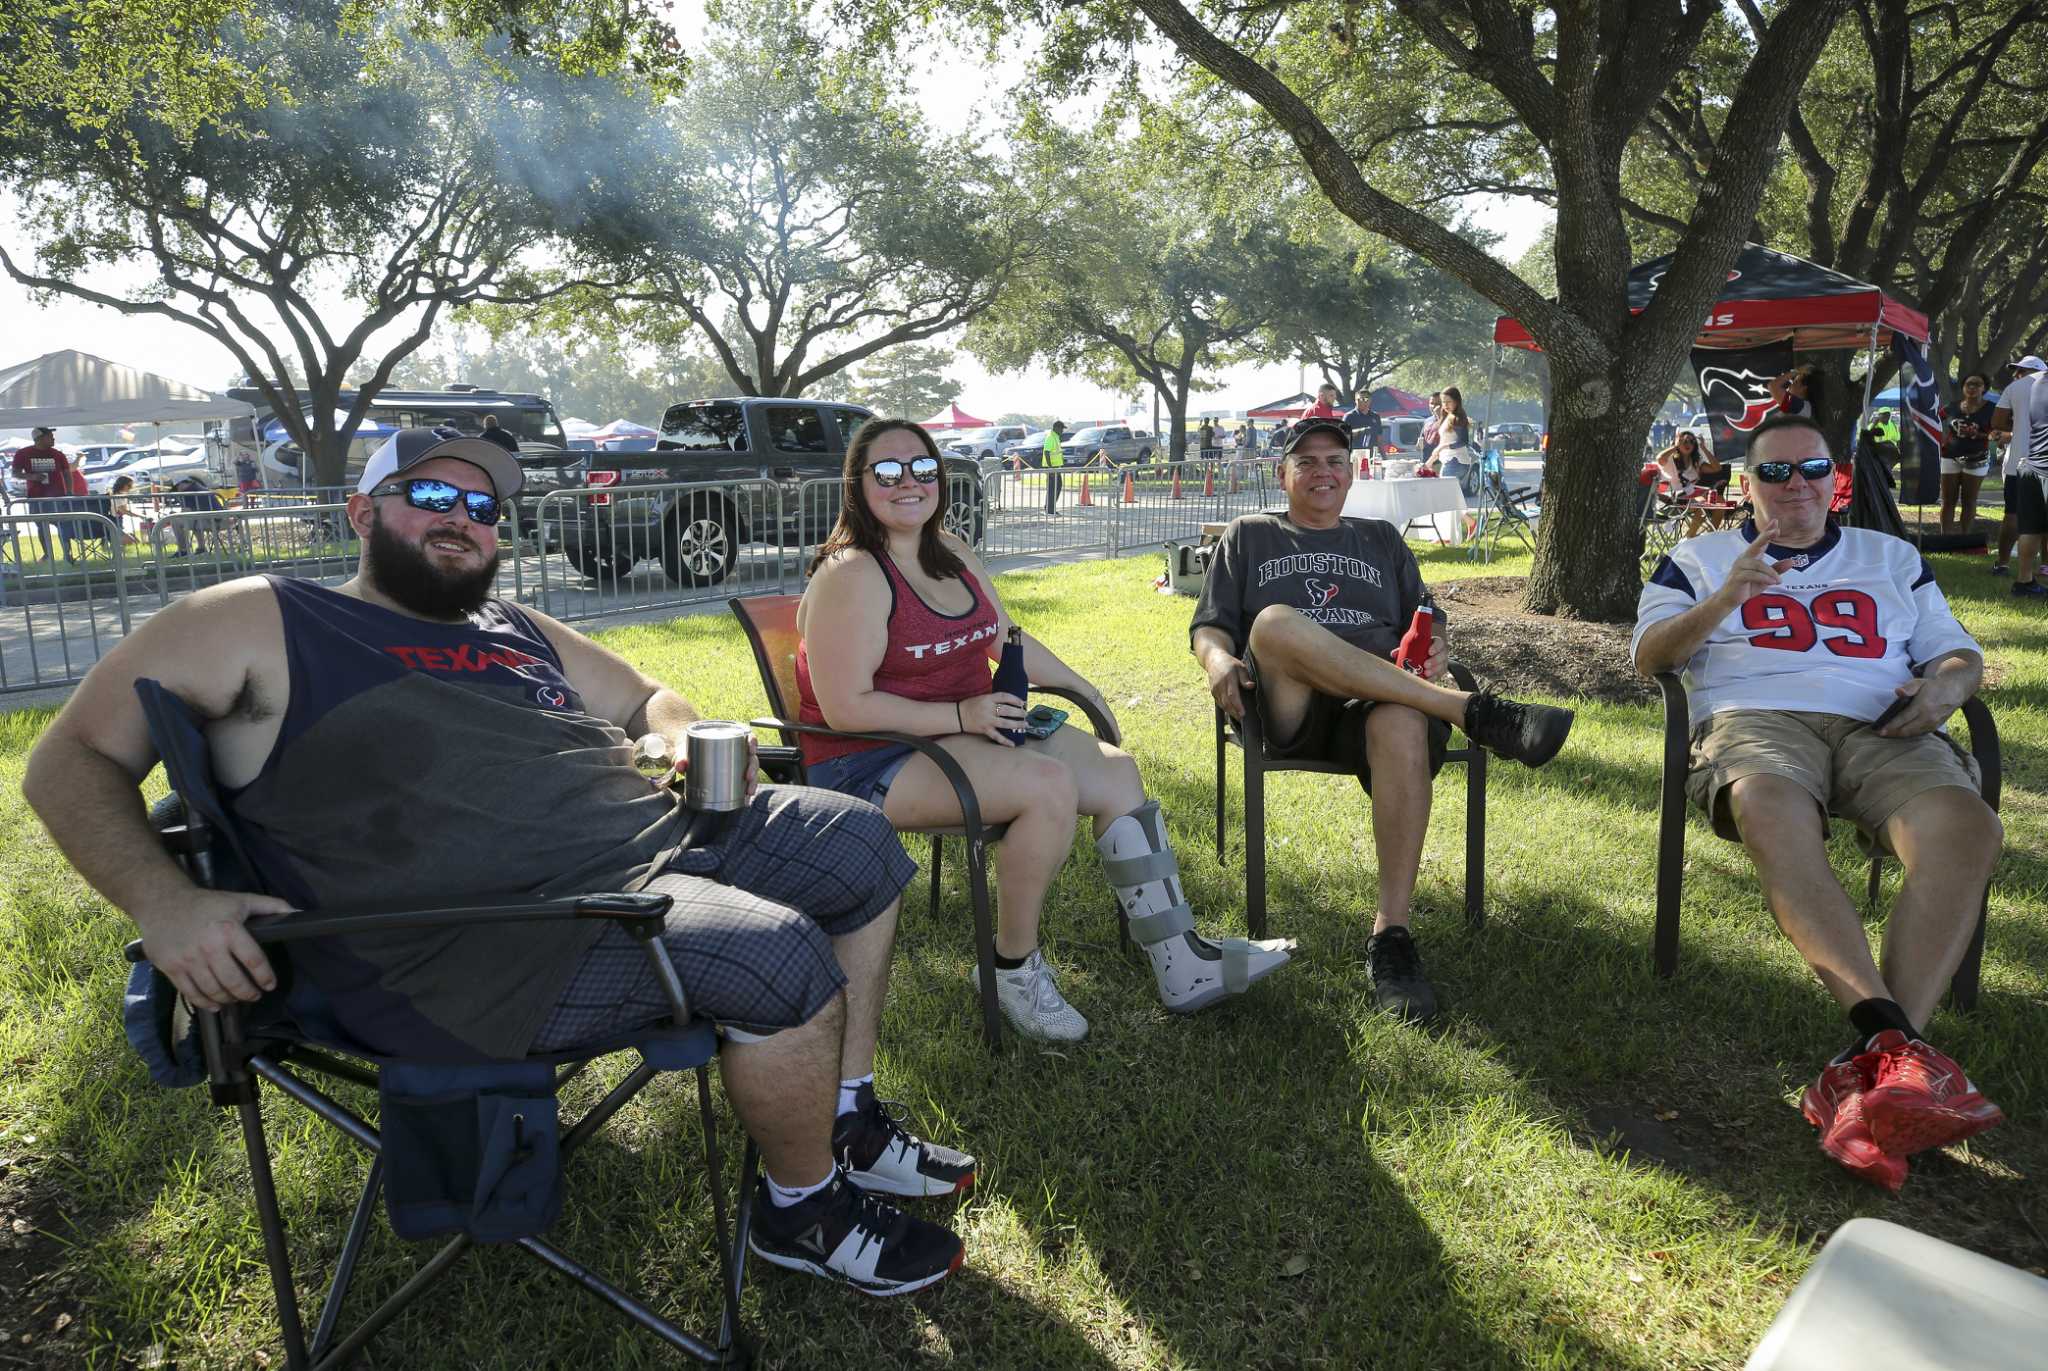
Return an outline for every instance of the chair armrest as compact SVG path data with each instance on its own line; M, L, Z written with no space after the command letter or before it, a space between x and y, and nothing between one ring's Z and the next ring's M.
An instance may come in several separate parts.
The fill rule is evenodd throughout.
M865 740L904 745L929 759L936 765L953 789L962 811L962 825L972 837L977 837L983 825L973 785L956 759L932 738L895 732L842 730L767 717L751 720L751 727L833 738Z
M360 909L321 909L250 917L243 926L261 946L312 938L498 923L563 922L584 919L605 919L644 929L651 923L657 929L673 904L671 895L649 892L593 892L544 900L514 898L470 901L430 908L398 908L379 906ZM143 942L139 939L128 942L123 952L130 963L144 960Z
M1121 744L1120 730L1109 716L1090 699L1071 689L1046 685L1033 684L1028 689L1030 694L1041 694L1050 695L1066 700L1080 708L1090 722L1093 731L1100 740L1115 745Z
M1961 711L1970 732L1970 750L1980 769L1982 797L1987 805L1995 811L2001 806L2002 772L1999 733L1990 711L1980 695L1974 695L1964 702Z

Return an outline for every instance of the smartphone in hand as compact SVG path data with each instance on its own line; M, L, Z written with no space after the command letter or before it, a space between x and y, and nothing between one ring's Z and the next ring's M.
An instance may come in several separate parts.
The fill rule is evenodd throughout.
M1044 739L1049 737L1061 727L1069 716L1068 711L1038 704L1027 713L1022 730L1027 737L1034 739Z

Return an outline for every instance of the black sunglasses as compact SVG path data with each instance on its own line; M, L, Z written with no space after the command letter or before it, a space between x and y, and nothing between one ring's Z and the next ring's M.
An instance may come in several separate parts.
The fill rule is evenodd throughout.
M463 489L449 482L428 478L418 478L380 486L370 492L372 498L400 493L411 507L439 514L449 514L460 501L470 521L483 526L495 526L500 520L500 503L494 494Z
M1755 464L1753 473L1760 482L1768 484L1782 484L1788 482L1795 469L1803 477L1810 482L1817 482L1829 477L1833 469L1833 459L1826 457L1804 459L1798 462L1780 461L1764 461Z
M877 485L883 488L893 488L901 483L907 470L910 477L921 485L934 485L939 478L940 466L938 459L929 456L912 459L908 464L894 459L885 459L871 464L866 468L873 475Z

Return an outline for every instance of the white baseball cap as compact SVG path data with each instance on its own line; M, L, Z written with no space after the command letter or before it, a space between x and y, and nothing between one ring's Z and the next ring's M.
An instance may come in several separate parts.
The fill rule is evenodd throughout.
M356 490L366 495L398 473L434 458L447 457L470 463L485 471L499 500L510 499L523 487L523 471L511 454L494 443L447 428L411 428L398 431L369 458Z
M2042 358L2036 355L2028 354L2012 364L2016 370L2021 372L2040 371L2048 371L2048 362L2044 362Z

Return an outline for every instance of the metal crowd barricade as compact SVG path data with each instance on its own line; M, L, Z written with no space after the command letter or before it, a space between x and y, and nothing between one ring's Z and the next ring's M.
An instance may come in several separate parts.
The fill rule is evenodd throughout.
M547 493L532 507L532 529L521 559L525 589L544 612L567 622L722 600L736 594L782 589L802 574L792 555L803 545L802 490L774 481L756 480L564 488Z
M1192 459L1177 463L1157 463L1125 469L1123 486L1119 491L1111 554L1120 555L1154 549L1169 541L1199 537L1203 524L1224 523L1241 514L1256 512L1279 502L1281 498L1270 460L1225 461L1218 459Z
M165 508L148 530L158 608L181 595L240 576L267 573L336 584L354 575L360 555L360 541L347 520L345 503L309 504L291 502L201 510Z
M0 518L6 541L0 545L0 694L74 683L132 626L126 577L136 564L125 557L121 526L107 515L82 509L25 511L22 501ZM46 539L56 557L44 556L43 546ZM63 557L67 543L75 560Z

